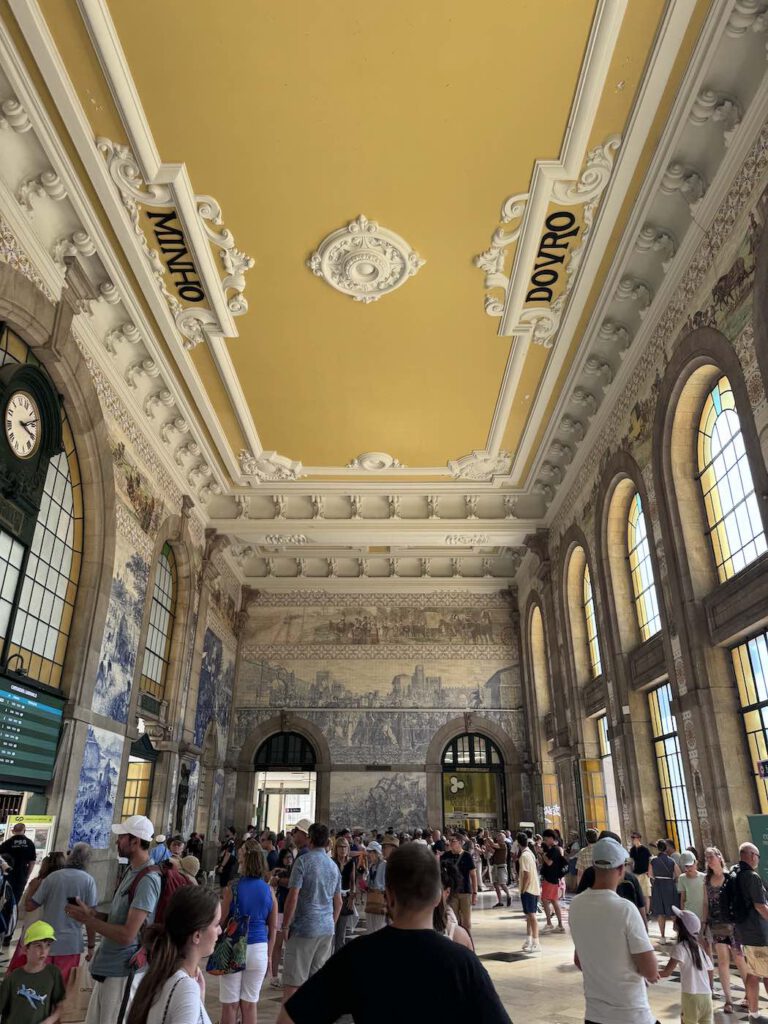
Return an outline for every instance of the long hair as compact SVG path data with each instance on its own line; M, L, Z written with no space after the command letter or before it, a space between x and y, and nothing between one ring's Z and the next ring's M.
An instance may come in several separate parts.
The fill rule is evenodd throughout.
M702 969L703 962L701 956L701 950L698 939L688 931L682 919L676 917L674 922L677 929L679 941L687 946L695 966L698 970Z
M444 893L448 889L448 899L455 894L460 882L460 874L455 864L448 861L440 861L440 869L441 885ZM433 911L433 927L436 932L444 935L447 931L448 918L445 900L441 899Z
M348 841L342 837L337 837L333 846L333 854L332 859L341 870L342 865L338 851L339 844L346 844L349 852L350 846ZM347 863L350 859L348 851Z
M187 943L193 934L208 927L213 921L220 902L218 892L190 884L176 890L167 905L165 923L148 927L142 937L149 954L149 969L139 985L129 1011L126 1024L145 1024L150 1010L166 982L175 973L183 959Z
M710 854L713 854L719 858L724 875L727 873L724 858L720 850L716 847L708 847L705 851L704 855L706 863ZM705 879L705 884L709 884L713 875L712 868L707 864Z
M50 853L42 860L38 877L43 878L47 877L51 873L64 867L66 862L66 858L64 853L60 851L55 851Z

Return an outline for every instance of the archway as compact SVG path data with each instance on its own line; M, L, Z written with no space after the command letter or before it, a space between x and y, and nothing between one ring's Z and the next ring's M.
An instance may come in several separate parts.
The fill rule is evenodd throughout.
M254 795L255 821L260 829L267 828L275 832L286 831L302 819L315 820L317 779L316 767L317 755L312 743L300 733L286 731L273 734L260 745L253 760L256 771Z
M310 744L315 756L314 770L315 774L315 821L328 822L330 810L330 787L331 755L327 738L315 724L304 718L287 712L276 714L253 727L244 740L237 759L234 817L235 821L250 823L255 821L257 808L256 793L257 771L256 758L266 741L279 734L296 734ZM308 769L306 765L299 761L298 768Z
M481 828L496 829L506 824L504 810L506 806L503 757L493 741L479 733L464 733L455 737L446 745L441 758L443 777L443 820L446 828L457 827L473 830Z

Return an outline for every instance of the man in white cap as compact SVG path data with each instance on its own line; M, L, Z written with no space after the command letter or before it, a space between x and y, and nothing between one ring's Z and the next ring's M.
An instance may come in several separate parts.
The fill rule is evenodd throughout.
M292 833L295 846L297 851L295 856L299 857L309 851L309 831L311 823L305 818L298 821L294 828Z
M160 873L150 862L149 851L154 831L153 823L146 816L134 815L119 824L112 824L112 831L117 837L118 856L128 859L128 867L115 892L107 919L103 920L94 909L78 899L76 905L67 905L66 914L75 920L86 925L89 949L93 947L95 933L103 936L99 949L91 963L91 973L96 983L87 1011L86 1024L121 1024L127 1012L133 973L130 962L140 945L139 934L143 925L153 921L161 887ZM133 881L143 872L142 876L131 895Z
M646 989L646 981L653 983L658 980L659 972L656 956L637 907L617 894L616 888L623 875L628 853L615 839L604 838L597 841L592 848L595 884L576 897L570 906L569 923L575 946L574 961L583 973L586 1007L585 1024L654 1024L655 1018L650 1009Z

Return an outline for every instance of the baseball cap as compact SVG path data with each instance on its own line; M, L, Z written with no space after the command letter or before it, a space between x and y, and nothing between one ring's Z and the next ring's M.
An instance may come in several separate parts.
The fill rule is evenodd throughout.
M680 855L679 865L682 869L693 865L697 862L694 854L689 851L688 850Z
M623 848L619 842L611 838L604 838L597 841L593 847L593 865L599 869L613 869L621 867L624 865L629 856L628 852Z
M308 834L311 823L308 819L304 818L298 821L294 827L294 831L297 830L301 831L306 834Z
M112 832L116 835L132 835L138 838L146 841L150 841L154 834L154 827L152 822L146 816L138 815L127 817L122 823L112 825Z
M376 841L371 841L366 847L366 852L375 852L379 854L383 854L382 846Z
M53 927L45 921L39 920L29 925L24 934L24 944L27 945L33 942L48 940L54 941L56 937Z
M701 924L699 917L691 911L683 910L676 906L672 906L672 912L677 918L681 919L687 930L691 935L695 935L700 932Z

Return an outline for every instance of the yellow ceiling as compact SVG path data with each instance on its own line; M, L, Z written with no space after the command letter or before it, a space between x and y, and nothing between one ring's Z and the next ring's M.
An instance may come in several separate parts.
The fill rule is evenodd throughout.
M447 460L484 448L509 351L509 339L497 336L498 322L483 312L483 277L471 258L486 247L504 197L528 189L535 160L559 156L597 0L551 0L543 17L541 0L490 0L480 7L458 0L391 0L387 5L284 4L239 0L217 7L208 0L164 0L160 17L156 0L112 1L109 8L162 161L186 163L195 191L216 197L239 247L256 259L245 288L250 310L236 321L241 336L226 342L263 446L312 466L343 466L362 451L387 451L408 466L444 466ZM355 303L312 275L304 262L324 236L362 213L401 235L427 262L404 287L370 305ZM665 0L629 0L593 130L591 146L624 131ZM73 0L40 0L48 23L94 131L121 142L127 139ZM549 353L534 346L526 362L505 437L505 448L515 450ZM235 453L243 444L231 404L209 353L200 345L191 355Z

